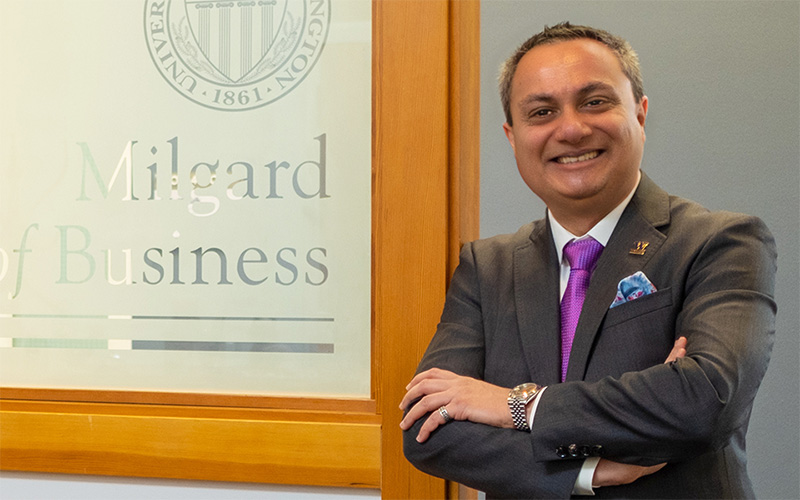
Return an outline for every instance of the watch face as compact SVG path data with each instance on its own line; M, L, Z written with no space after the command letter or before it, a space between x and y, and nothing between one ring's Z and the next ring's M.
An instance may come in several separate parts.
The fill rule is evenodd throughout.
M533 396L534 396L539 389L538 385L534 383L526 383L515 387L514 392L515 397L519 398L526 402Z

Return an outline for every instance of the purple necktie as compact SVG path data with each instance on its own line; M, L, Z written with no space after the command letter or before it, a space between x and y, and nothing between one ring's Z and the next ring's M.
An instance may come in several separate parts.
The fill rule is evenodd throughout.
M565 245L563 252L571 267L570 273L566 289L561 302L561 345L562 361L561 380L564 381L566 376L570 353L576 329L588 286L590 281L591 274L604 247L593 238L576 241L574 240Z

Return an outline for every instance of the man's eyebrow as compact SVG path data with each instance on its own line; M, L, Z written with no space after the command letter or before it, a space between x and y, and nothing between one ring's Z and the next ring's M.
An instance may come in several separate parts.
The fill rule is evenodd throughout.
M541 102L546 103L555 101L555 98L551 94L541 93L534 94L530 94L524 97L519 103L519 107L524 107L530 104L535 103Z
M583 87L578 91L578 95L585 96L594 92L600 91L605 92L610 92L616 96L617 92L613 86L603 82L591 82Z
M576 94L580 97L584 97L587 95L597 91L610 92L616 97L617 93L613 86L603 82L595 81L587 84L580 88ZM546 93L534 93L526 96L518 103L519 107L524 107L533 103L548 103L555 102L556 98L552 94Z

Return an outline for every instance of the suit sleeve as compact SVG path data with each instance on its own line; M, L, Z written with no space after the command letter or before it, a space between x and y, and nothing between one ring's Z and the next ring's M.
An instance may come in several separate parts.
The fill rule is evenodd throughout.
M718 450L727 444L737 430L744 435L755 395L767 368L773 341L776 307L773 295L777 259L774 239L760 220L748 217L728 218L727 222L699 245L673 284L673 293L678 303L674 337L687 336L687 356L678 361L591 382L571 382L553 385L542 395L531 436L534 450L551 450L575 444L579 446L602 446L606 457L621 462L643 465L686 460L705 452ZM536 459L559 461L555 453L538 453Z
M438 428L424 444L417 443L415 439L426 417L422 417L404 435L404 452L410 462L424 472L458 482L485 492L493 498L568 498L580 468L579 462L550 463L538 462L534 456L529 433L511 429L502 429L466 421L454 421ZM434 367L445 369L461 375L484 379L485 347L480 295L471 243L462 248L460 263L451 282L440 324L418 368L418 372Z

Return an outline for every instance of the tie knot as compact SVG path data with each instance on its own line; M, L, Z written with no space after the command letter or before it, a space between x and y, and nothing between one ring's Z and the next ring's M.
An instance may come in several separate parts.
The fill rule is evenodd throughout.
M604 247L597 241L591 237L583 240L574 240L564 246L564 253L572 269L581 270L592 270Z

